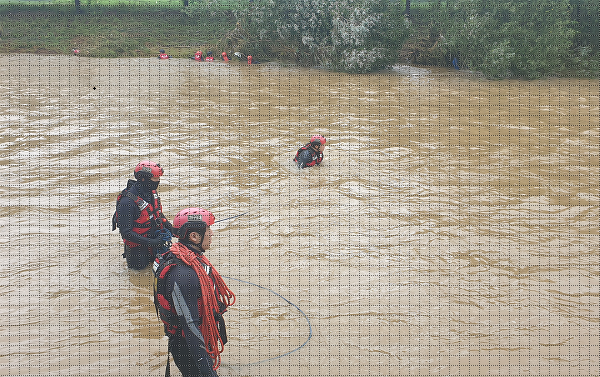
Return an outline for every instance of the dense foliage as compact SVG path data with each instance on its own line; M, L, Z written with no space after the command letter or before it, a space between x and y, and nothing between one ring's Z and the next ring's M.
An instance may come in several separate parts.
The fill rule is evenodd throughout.
M600 48L600 3L596 0L572 0L570 1L572 17L570 18L574 21L577 32L576 39L576 47L581 48L589 48L592 52L597 53Z
M598 72L599 42L599 0L437 0L425 1L413 0L411 4L417 15L425 15L427 20L410 17L421 30L426 23L433 47L428 50L430 64L454 64L458 67L482 72L491 78L517 77L534 78L551 75L580 74L593 75ZM401 0L257 0L231 7L232 2L244 0L191 0L202 6L221 7L227 5L238 22L236 29L224 43L229 47L249 51L256 55L275 57L309 65L319 65L346 72L367 72L380 69L398 60L398 53L409 34L411 24L404 14L406 2Z
M563 72L570 53L575 32L574 25L570 18L570 8L568 0L530 0L526 2L518 0L458 0L434 7L434 16L440 31L440 49L448 62L456 58L462 67L480 71L492 77L504 77L515 76L533 78Z
M285 0L276 1L268 0L251 4L247 9L240 9L235 13L239 20L240 34L244 37L240 44L244 47L267 54L276 55L305 64L314 64L349 72L368 72L386 67L396 59L397 49L409 35L410 22L401 15L400 5L390 0Z

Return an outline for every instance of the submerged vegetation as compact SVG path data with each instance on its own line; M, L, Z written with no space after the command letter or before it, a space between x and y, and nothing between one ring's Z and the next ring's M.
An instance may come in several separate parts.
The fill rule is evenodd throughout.
M81 0L76 7L73 0L54 0L44 3L27 1L14 3L5 3L0 8L0 51L4 53L27 52L32 53L65 54L79 46L83 55L104 57L127 56L155 56L159 48L166 47L170 55L177 57L189 56L195 48L251 54L260 60L277 60L355 73L374 71L399 62L446 66L483 72L491 78L518 77L533 78L552 75L598 76L599 72L599 8L596 0L494 0L435 0L425 1L413 0L408 4L403 0Z

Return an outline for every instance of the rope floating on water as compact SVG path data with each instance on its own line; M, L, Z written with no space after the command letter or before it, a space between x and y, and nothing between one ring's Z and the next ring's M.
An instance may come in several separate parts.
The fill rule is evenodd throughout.
M236 215L220 220L213 222L216 223L228 220L239 217L248 213L250 212L246 212L241 214Z
M283 357L291 354L298 351L306 345L310 340L312 336L312 327L310 321L308 317L298 306L287 299L278 293L274 291L269 288L250 282L235 278L226 276L221 277L244 283L249 284L268 291L272 293L280 298L298 310L306 320L309 328L309 333L308 337L304 343L296 348L290 351L280 355L263 360L256 362L248 364L244 364L244 366L256 365Z

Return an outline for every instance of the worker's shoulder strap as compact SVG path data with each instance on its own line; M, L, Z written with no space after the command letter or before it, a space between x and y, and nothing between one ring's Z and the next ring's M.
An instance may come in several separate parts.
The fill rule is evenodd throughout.
M152 212L150 208L149 203L140 197L131 193L128 189L124 189L118 197L117 200L117 208L120 201L125 197L131 199L139 208L140 212L145 210L150 218L152 214ZM112 228L113 232L116 228L118 223L118 217L117 210L115 210L112 220Z

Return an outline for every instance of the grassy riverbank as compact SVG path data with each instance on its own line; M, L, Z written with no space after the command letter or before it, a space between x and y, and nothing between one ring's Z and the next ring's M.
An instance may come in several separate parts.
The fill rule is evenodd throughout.
M181 2L163 2L156 5L139 6L119 5L86 5L81 7L80 13L74 5L60 4L9 4L0 6L0 53L70 54L72 49L76 47L81 50L81 55L97 57L113 57L156 56L159 48L165 48L171 56L189 56L197 47L210 48L227 32L235 26L235 19L225 11L219 14L208 14L204 17L190 17L181 11Z
M236 27L236 19L230 9L240 8L239 0L223 1L218 13L214 8L199 17L196 12L192 17L182 11L182 3L178 0L82 0L79 11L72 0L58 0L22 3L0 0L0 49L0 53L71 54L71 49L79 47L82 56L103 57L143 57L156 56L158 49L165 48L170 55L177 57L190 55L196 47L215 50L221 38ZM439 63L439 58L432 55L429 50L429 18L427 10L417 4L413 8L414 33L404 46L397 46L398 61L426 65ZM263 60L268 58L255 50L254 55ZM281 43L272 43L277 47Z
M254 30L240 17L249 7L247 0L216 0L207 5L192 4L184 11L181 0L81 0L81 8L75 8L73 0L45 0L13 3L8 0L0 0L0 53L70 54L72 48L80 48L82 56L103 57L155 57L161 47L170 55L176 57L188 57L198 48L220 52L220 47L235 49L264 61L277 59L299 64L315 64L310 55L318 56L330 48L302 51L303 45L293 38L287 40L278 38L272 30L268 32L270 20L263 21L263 25ZM470 25L474 28L456 33L456 25L462 25L460 8L446 8L446 1L441 3L413 0L410 15L411 32L407 39L395 37L402 45L384 40L384 45L388 48L392 64L396 62L420 65L451 66L452 56L458 56L461 68L476 70L504 65L509 74L487 69L491 77L523 76L533 78L536 74L530 75L530 68L540 64L547 64L538 74L596 77L600 73L597 39L592 38L597 31L596 10L575 5L589 0L571 0L572 26L577 26L573 45L568 49L567 38L540 42L541 46L548 45L564 46L559 58L549 51L544 58L541 53L532 57L529 49L511 42L511 38L518 41L521 36L507 37L493 51L497 56L482 62L478 57L485 56L486 46L496 43L493 39L484 41L489 36L480 25ZM393 20L400 18L404 8L401 3L388 10L394 13ZM390 36L404 32L396 25L383 36ZM474 41L469 37L474 30L481 34L481 38ZM261 0L254 0L252 7L258 10ZM223 42L231 39L239 38L226 47ZM241 18L243 27L235 28ZM258 37L264 32L267 37Z

